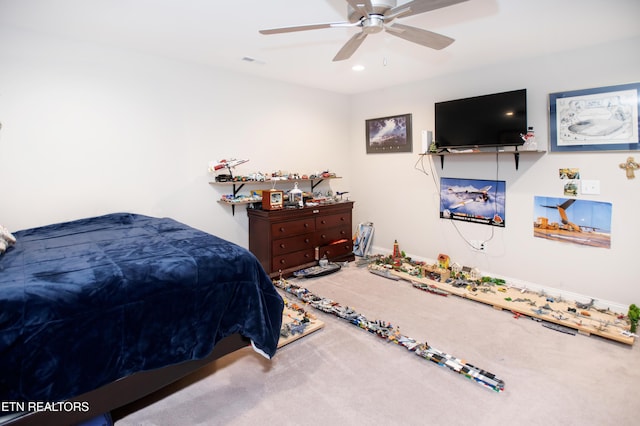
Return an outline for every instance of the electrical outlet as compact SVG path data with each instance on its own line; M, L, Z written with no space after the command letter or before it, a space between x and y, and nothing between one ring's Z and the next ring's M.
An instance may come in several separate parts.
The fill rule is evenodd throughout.
M472 247L476 250L484 250L484 245L483 241L479 240L471 240L470 243Z

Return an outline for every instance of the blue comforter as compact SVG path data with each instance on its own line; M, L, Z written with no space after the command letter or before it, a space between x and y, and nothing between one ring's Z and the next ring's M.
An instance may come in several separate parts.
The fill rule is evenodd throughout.
M259 350L272 357L276 350L282 318L283 301L257 260L250 252L234 244L167 218L161 219L126 213L119 213L15 232L17 244L0 257L0 400L41 401L60 401L86 392L135 372L206 357L218 341L231 334L239 333L250 339Z

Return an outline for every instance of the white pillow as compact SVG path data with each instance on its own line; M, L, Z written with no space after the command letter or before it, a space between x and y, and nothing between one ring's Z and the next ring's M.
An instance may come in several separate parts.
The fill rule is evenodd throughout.
M1 225L0 226L0 254L4 253L8 247L12 246L16 243L16 239L8 230L8 229Z

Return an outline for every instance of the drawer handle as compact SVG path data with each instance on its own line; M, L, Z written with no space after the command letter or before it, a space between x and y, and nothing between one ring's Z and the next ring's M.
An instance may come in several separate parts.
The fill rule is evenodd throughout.
M304 223L304 227L307 228L309 227L309 224L308 223Z
M281 243L280 246L280 248L284 249L286 247L284 243Z
M285 263L286 263L284 259L281 259L280 262L283 266Z
M305 254L305 258L309 258L311 256L308 254L309 253Z
M321 220L321 224L326 224L326 221L325 220Z
M280 232L284 232L285 230L285 228L284 227L280 227L279 230Z
M308 239L307 237L304 241L305 243L309 243L310 241L309 237Z
M322 234L321 237L322 239L326 239L328 237L324 234Z
M345 230L341 231L341 235L343 235L343 236L347 233L344 231Z

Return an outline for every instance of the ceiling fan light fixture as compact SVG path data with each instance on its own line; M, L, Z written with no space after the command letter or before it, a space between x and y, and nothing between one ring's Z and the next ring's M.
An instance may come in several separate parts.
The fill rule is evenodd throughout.
M373 34L381 32L384 28L384 17L381 15L371 15L367 18L365 18L361 21L362 31L367 34Z
M366 68L362 65L358 64L359 65L354 65L352 68L353 71L359 72L364 70Z
M360 32L353 35L342 47L333 59L334 62L349 59L360 46L368 35L379 33L385 30L391 35L426 47L438 50L445 48L455 40L443 35L419 28L392 22L397 19L419 14L464 2L469 0L410 0L397 7L397 0L345 0L348 5L348 22L341 22L314 24L259 30L261 34L268 35L340 27L360 27Z

